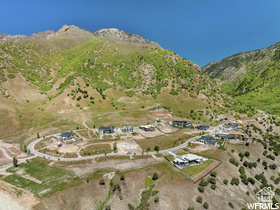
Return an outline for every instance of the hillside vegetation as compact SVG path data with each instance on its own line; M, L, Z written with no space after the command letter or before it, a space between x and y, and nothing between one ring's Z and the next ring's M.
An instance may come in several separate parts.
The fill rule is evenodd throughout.
M279 83L280 53L280 44L278 43L267 48L259 50L237 54L224 59L218 62L212 62L201 69L212 78L217 78L221 80L221 90L241 101L273 114L280 114L279 103L280 102L279 93L280 88Z
M253 115L255 111L251 108L243 105L222 94L216 87L216 83L203 73L197 65L169 50L162 49L157 43L146 40L139 36L114 29L102 29L93 33L74 26L64 26L57 32L48 31L35 34L29 37L25 36L6 36L0 40L0 88L2 95L0 95L0 113L2 117L0 123L0 138L17 137L16 140L34 139L37 132L47 135L52 133L84 127L83 121L87 120L90 126L112 125L119 126L123 124L130 124L135 125L152 123L149 113L149 109L162 107L176 116L196 122L212 123L218 120L218 116L225 112L229 115L239 118L241 114ZM98 117L111 113L108 119Z

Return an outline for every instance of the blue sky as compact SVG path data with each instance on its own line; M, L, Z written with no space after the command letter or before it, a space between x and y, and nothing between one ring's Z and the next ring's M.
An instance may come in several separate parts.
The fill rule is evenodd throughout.
M0 24L0 32L13 35L18 34L23 34L30 35L37 32L47 30L52 30L56 31L65 24L73 25L93 31L103 28L117 28L125 31L129 33L135 33L145 38L159 43L163 48L170 49L181 56L195 62L201 67L214 60L220 60L235 53L263 48L280 41L280 0L274 0L202 0L143 0L141 1L129 0L31 0L15 0L1 2Z

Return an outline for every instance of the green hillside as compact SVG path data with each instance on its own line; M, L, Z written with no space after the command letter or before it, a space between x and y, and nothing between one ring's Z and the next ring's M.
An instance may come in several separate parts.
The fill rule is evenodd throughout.
M1 49L0 62L7 64L1 67L1 82L7 81L7 76L11 78L14 73L20 72L27 80L36 85L45 93L52 88L58 79L65 78L64 82L60 84L56 95L61 93L67 86L73 84L73 78L82 77L85 83L95 89L103 91L109 88L115 88L131 89L134 91L142 90L143 94L150 94L156 97L160 92L162 87L167 87L170 81L172 82L173 92L175 94L183 88L198 91L205 89L210 82L197 68L195 68L193 63L180 57L171 51L148 46L144 47L138 46L132 46L128 43L120 43L108 38L102 38L98 39L93 39L64 51L61 49L55 51L45 40L14 43L6 42L0 42ZM5 68L9 74L5 76L4 70ZM56 74L51 76L51 68Z
M210 77L220 79L221 81L221 90L225 93L230 95L242 102L273 114L280 114L279 104L280 100L279 96L280 90L279 77L280 59L280 44L278 43L267 48L259 50L237 54L224 59L222 61L211 63L202 68L203 72L207 73Z
M157 44L144 39L139 36L125 33L116 29L105 29L92 33L74 26L64 26L57 32L48 32L45 36L35 39L26 38L22 40L8 41L0 40L0 86L2 97L0 94L0 113L2 117L0 125L1 137L7 137L16 135L18 139L32 138L29 132L44 130L46 134L52 131L70 130L79 127L85 127L83 121L87 120L88 125L92 126L132 124L136 125L150 123L157 118L151 118L149 110L160 107L171 112L173 116L190 120L194 123L206 123L211 124L216 122L221 114L239 118L253 115L255 110L236 101L221 93L216 87L216 83L203 73L197 65L190 61L179 56L170 50L163 49ZM101 118L97 116L105 115Z

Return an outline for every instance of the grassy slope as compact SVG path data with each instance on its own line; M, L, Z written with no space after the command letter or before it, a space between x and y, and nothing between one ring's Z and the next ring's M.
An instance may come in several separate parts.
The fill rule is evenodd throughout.
M239 166L243 164L239 160L238 151L244 152L250 150L250 156L242 161L255 161L263 151L262 144L256 143L248 147L240 145L238 146L228 146L230 151L212 150L204 151L198 154L203 155L210 156L223 162L215 171L217 172L216 183L216 189L212 190L209 183L202 194L198 190L199 183L193 184L192 181L185 176L167 162L151 165L143 168L132 170L126 170L118 171L113 179L114 184L120 184L121 191L116 190L107 197L109 189L109 180L105 179L107 190L107 194L104 196L104 186L97 185L102 175L91 180L89 184L84 183L79 186L55 194L54 196L43 198L41 203L37 207L43 208L56 206L68 208L76 203L81 208L92 207L98 203L100 206L106 198L106 205L110 205L111 208L122 209L127 209L129 204L135 207L139 206L142 200L142 205L149 203L151 209L184 209L192 206L196 209L202 209L202 205L195 201L197 196L202 196L203 200L209 203L209 209L219 209L222 205L226 210L229 202L232 202L236 209L240 209L246 206L246 202L255 202L256 199L254 190L262 184L257 179L254 185L250 184L246 185L240 181L239 186L223 183L224 179L231 180L232 177L240 177L239 168L228 162L233 157L239 162ZM258 167L251 169L244 167L248 177L253 177L263 171L263 166L258 162ZM272 175L278 177L278 172L267 168L264 172L269 184L274 183L268 178ZM103 195L103 198L89 195L94 191L99 192ZM155 172L159 175L159 179L155 181L149 179ZM277 163L279 157L274 161L261 157L270 163ZM154 202L155 196L159 196L159 203ZM150 192L158 190L157 194L153 196ZM119 180L121 175L124 175L125 179L124 181ZM144 193L144 190L149 190L152 186L152 191ZM90 187L94 184L95 186L94 190ZM209 175L203 179L206 180L210 177ZM245 195L248 190L250 195ZM279 200L279 194L275 198ZM78 194L84 196L73 196ZM71 195L71 200L67 199ZM231 153L232 148L235 152ZM67 202L60 202L64 200Z
M240 101L254 107L261 109L270 113L279 115L279 92L280 87L279 84L279 80L280 58L279 43L278 43L267 48L259 50L237 54L224 59L221 61L211 64L211 63L203 67L203 71L208 74L212 78L218 78L222 80L222 84L221 87L222 91L234 97Z
M200 72L198 68L191 62L180 57L171 51L140 44L126 43L108 38L77 41L62 34L50 40L36 40L14 43L0 42L0 54L1 62L5 62L5 68L1 67L0 77L2 82L0 86L2 93L1 115L5 115L9 106L13 109L10 115L5 117L6 121L1 122L0 129L6 131L1 133L1 138L5 137L9 139L20 140L35 138L37 131L42 135L73 129L81 126L82 121L92 116L87 122L91 126L97 126L114 123L117 127L123 124L139 125L154 120L149 117L148 110L139 110L159 103L164 107L170 109L174 115L200 121L208 122L209 115L195 116L190 115L191 110L205 110L209 104L211 105L216 97L212 81ZM199 91L209 97L208 100L196 98ZM112 114L99 117L108 112ZM86 94L80 91L87 91Z
M89 161L69 163L57 163L53 166L48 166L45 160L36 159L29 164L20 164L19 169L24 168L27 174L43 182L41 186L35 182L15 174L3 179L19 187L30 189L35 193L39 193L45 189L52 188L44 195L53 194L42 199L42 202L35 208L50 208L54 209L65 208L97 208L103 205L111 205L111 208L122 209L128 208L128 203L135 207L150 204L150 208L155 209L183 209L191 206L198 210L203 206L196 201L196 196L202 196L204 201L209 203L210 208L218 209L222 206L228 206L228 202L232 202L236 209L244 208L247 202L255 202L256 199L254 191L261 187L262 183L255 178L255 175L263 172L267 180L267 184L273 185L275 191L279 186L270 177L279 178L279 157L273 153L276 147L279 152L279 139L268 141L269 137L266 142L270 142L267 149L260 143L256 141L248 146L242 145L233 145L227 144L227 151L212 149L197 151L202 145L192 144L188 147L187 151L203 156L212 158L221 161L221 165L215 170L217 172L216 183L216 189L212 190L209 183L205 188L204 193L198 191L199 182L195 184L178 170L165 160L156 159L147 156L143 157L139 156L132 159L128 157L104 157L100 159L95 163ZM239 169L245 161L258 163L256 168L244 167L246 175L255 179L255 184L245 184L241 181ZM113 192L109 185L109 179L102 177L104 173L116 171L116 175L113 179L114 184L119 184L122 190ZM140 158L149 163L144 166L135 168L134 166ZM276 171L270 168L264 169L262 161L266 161L268 166L274 164L278 165ZM229 184L233 177L239 178L240 182L238 186ZM245 157L241 161L239 155L240 152L244 153L250 151L249 157ZM240 165L237 167L229 162L229 158L234 158ZM270 155L275 156L275 161L261 154L265 151ZM159 179L154 181L150 177L156 172L159 176ZM119 171L115 165L124 164L127 166ZM74 175L71 170L75 172L85 170L86 172L79 175ZM105 179L105 187L98 184L101 179ZM253 126L249 126L253 136L258 135L253 130ZM160 200L158 204L153 201L157 195ZM120 180L121 175L125 175L125 181ZM156 195L151 195L154 190L159 190ZM230 182L226 185L223 183L226 178ZM275 132L279 132L278 127L273 126ZM260 123L256 126L262 127L264 123ZM190 173L196 172L189 167ZM269 126L269 120L266 120L266 126ZM207 175L204 179L205 181L211 176ZM279 194L274 197L279 200ZM261 162L256 162L259 157ZM10 171L15 173L15 168ZM63 182L72 183L67 185ZM101 162L98 168L96 165ZM18 183L16 180L22 180ZM249 195L246 194L248 190Z

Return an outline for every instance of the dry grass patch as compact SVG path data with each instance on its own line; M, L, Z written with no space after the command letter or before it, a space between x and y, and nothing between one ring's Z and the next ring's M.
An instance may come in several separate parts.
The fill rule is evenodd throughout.
M98 143L98 144L91 145L87 146L79 152L83 156L89 155L100 154L110 153L111 151L111 145L109 144Z
M147 151L149 147L150 149L150 151L154 151L154 147L157 146L159 146L160 150L171 148L184 143L185 142L189 139L195 136L196 135L186 135L185 133L185 129L183 129L173 133L160 136L152 138L148 138L139 140L135 140L140 147L144 150Z
M91 132L86 130L84 131L77 131L76 133L80 134L83 138L90 139L89 134L88 136L88 132Z
M47 147L47 145L51 144L52 143L53 143L52 137L50 138L49 138L42 140L35 144L35 149L37 150Z

